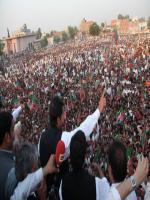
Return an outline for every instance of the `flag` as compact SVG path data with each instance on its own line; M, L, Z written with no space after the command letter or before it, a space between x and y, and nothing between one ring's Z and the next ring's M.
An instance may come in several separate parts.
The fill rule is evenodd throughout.
M131 62L129 65L130 69L132 69L133 65Z
M85 93L84 89L83 88L79 90L80 101L83 102L86 96Z
M118 112L117 110L116 117L118 117L124 110L122 106L121 107L119 110Z
M122 122L124 119L124 113L120 113L120 114L117 119L117 121L118 121Z
M120 109L116 114L117 121L118 121L122 122L124 119L124 110L122 106Z
M31 112L37 109L38 107L38 105L33 103L30 105L30 110Z
M37 104L38 104L39 100L38 102L38 99L35 94L31 93L33 94L30 94L29 98L32 103Z
M18 88L25 88L26 86L23 80L19 80L19 79L15 82L15 86Z
M15 105L19 103L19 100L17 96L16 96L12 98L11 103L11 104Z
M146 81L145 84L145 86L150 87L150 81Z
M128 147L126 153L127 151L127 157L129 160L132 154L133 150L131 147L130 147Z

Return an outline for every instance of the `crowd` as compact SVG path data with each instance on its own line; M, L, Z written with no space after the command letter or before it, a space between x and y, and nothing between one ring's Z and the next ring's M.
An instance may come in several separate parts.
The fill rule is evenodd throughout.
M150 55L150 39L146 36L133 35L135 36L122 36L117 43L110 38L108 39L90 38L84 41L62 44L46 50L41 50L34 52L27 52L17 55L6 57L4 61L4 69L0 77L0 92L1 110L12 111L20 105L22 111L19 118L21 129L21 140L28 141L37 145L41 137L41 133L49 128L49 108L55 95L63 99L65 107L66 119L62 129L70 131L78 127L84 119L96 109L99 96L104 89L107 105L105 111L101 114L100 119L87 137L88 147L86 158L86 167L89 172L93 171L90 163L95 162L99 164L108 180L110 180L108 169L108 159L107 154L109 146L116 139L121 141L126 146L128 162L128 176L132 175L135 171L138 161L142 154L150 159L150 107L149 100ZM147 185L143 184L136 192L138 198L144 199ZM48 160L41 166L44 167Z

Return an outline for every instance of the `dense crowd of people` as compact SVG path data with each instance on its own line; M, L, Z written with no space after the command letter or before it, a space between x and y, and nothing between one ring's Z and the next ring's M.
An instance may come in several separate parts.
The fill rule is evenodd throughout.
M70 131L80 126L81 122L96 109L100 94L105 90L105 96L107 104L106 109L101 113L100 118L91 132L87 137L88 147L85 161L87 170L91 173L92 169L91 163L96 163L101 166L103 172L108 181L110 179L108 169L108 158L107 154L109 146L117 139L121 141L126 146L128 162L128 176L134 174L138 161L142 154L150 159L150 104L149 98L150 92L149 88L150 78L150 37L143 35L125 36L121 36L117 42L111 38L90 38L85 41L79 41L58 45L54 47L37 51L30 52L26 52L16 55L6 57L4 61L4 68L0 76L0 98L2 111L12 111L16 108L21 105L21 113L19 117L19 123L21 127L21 140L30 142L37 145L41 137L41 133L49 128L49 108L55 95L63 99L64 104L65 118L64 124L62 129ZM147 181L148 182L137 188L136 195L143 200L147 190L149 181L149 175ZM44 167L48 160L41 166Z

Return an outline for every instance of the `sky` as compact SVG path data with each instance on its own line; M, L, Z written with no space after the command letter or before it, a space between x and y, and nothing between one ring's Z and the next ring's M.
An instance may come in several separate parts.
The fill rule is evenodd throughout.
M128 14L132 17L143 17L148 18L150 15L150 0L0 0L0 37L3 37L7 35L7 26L9 29L10 33L18 29L26 22L28 28L32 30L37 30L40 26L43 32L49 32L52 30L65 30L68 25L79 26L80 22L84 18L95 21L99 24L101 24L101 22L105 22L110 23L111 19L117 18L118 14L128 15Z

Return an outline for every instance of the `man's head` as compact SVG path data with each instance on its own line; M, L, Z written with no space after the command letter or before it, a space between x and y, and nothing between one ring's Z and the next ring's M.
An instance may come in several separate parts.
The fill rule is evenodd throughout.
M61 128L63 125L65 120L65 116L64 105L62 100L59 96L55 96L52 100L50 104L49 111L50 125L53 127Z
M34 144L28 143L23 143L20 147L16 154L15 168L16 176L16 177L18 181L22 181L28 174L34 172L38 167L38 153L37 149Z
M72 138L71 140L70 147L70 156L71 164L73 168L74 171L78 171L81 170L84 163L86 153L87 145L85 136L83 132L82 131L78 131Z
M0 112L0 147L4 149L11 150L12 146L13 146L14 134L14 128L13 115L12 117L11 113L7 112Z
M120 142L118 141L114 141L110 146L108 152L109 171L110 178L113 179L110 181L117 182L122 182L125 178L127 174L127 158L126 149L124 145Z

